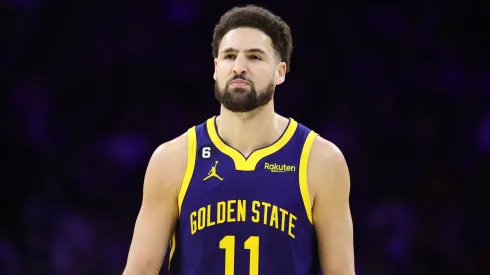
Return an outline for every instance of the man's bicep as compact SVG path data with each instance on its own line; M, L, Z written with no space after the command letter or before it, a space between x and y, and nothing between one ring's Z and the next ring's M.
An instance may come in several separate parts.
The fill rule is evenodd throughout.
M157 274L163 261L178 215L178 210L177 199L179 186L176 181L180 177L175 174L179 170L175 161L170 158L165 148L159 148L155 152L150 161L145 175L142 204L135 224L132 242L128 257L127 269L143 270L149 274Z
M339 149L334 145L326 141L321 142L326 143L317 147L320 147L316 154L318 157L313 159L311 177L314 182L315 190L315 200L313 210L313 221L315 226L319 248L319 254L322 271L327 275L348 275L355 274L354 265L353 232L353 227L349 202L350 188L350 178L348 168L345 160Z

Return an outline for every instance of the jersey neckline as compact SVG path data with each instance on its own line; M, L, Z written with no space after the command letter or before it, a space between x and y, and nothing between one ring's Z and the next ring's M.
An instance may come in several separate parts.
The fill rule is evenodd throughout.
M206 121L206 126L208 134L212 142L216 147L219 150L224 154L230 157L234 162L236 170L243 171L254 171L257 164L260 160L270 155L275 153L285 146L292 138L297 128L298 124L294 119L290 118L288 125L282 135L273 143L268 146L254 150L247 158L241 152L225 143L219 135L217 131L216 122L216 116L213 116Z

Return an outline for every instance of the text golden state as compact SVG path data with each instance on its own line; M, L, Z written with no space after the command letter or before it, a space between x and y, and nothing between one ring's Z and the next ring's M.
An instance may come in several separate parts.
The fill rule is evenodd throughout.
M190 218L191 235L209 227L221 224L228 223L244 222L249 221L271 227L288 234L291 238L295 238L294 230L297 217L292 213L282 208L267 202L252 200L227 200L204 206L195 211L191 211Z

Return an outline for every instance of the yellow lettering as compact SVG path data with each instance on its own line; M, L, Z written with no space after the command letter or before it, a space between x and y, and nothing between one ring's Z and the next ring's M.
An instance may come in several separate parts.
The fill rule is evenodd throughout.
M264 222L263 220L264 225L267 225L268 214L268 210L271 205L271 204L266 202L262 202L262 204L264 207L263 214L264 212Z
M228 206L227 211L227 222L234 222L237 220L231 215L235 210L233 205L236 203L236 200L229 200L227 206Z
M225 222L226 218L226 203L223 201L219 201L217 205L217 224L221 224Z
M215 204L211 204L201 207L197 210L191 212L189 217L190 221L190 230L192 235L196 234L199 231L209 227L225 223L240 222L244 222L250 219L255 223L260 223L275 229L285 232L292 238L296 238L295 233L297 217L290 212L276 205L266 202L256 200L251 202L251 207L247 209L247 200L228 200L218 202ZM253 214L247 214L249 210Z
M206 214L206 209L205 207L201 207L198 211L198 230L201 230L205 228Z
M252 204L252 212L255 214L252 216L252 220L254 223L258 223L260 220L260 211L256 209L261 206L259 201L253 201Z
M192 233L192 235L196 233L197 229L196 218L197 214L196 211L193 211L190 215L191 235Z
M274 227L277 229L279 228L278 223L278 207L274 205L272 206L270 222L269 226Z
M265 163L263 168L272 172L294 172L296 171L296 167L291 165L272 163L274 164Z
M288 216L288 211L285 210L281 208L279 208L280 211L282 215L281 216L281 231L284 232L285 230L285 221L286 223L285 219L287 214Z
M291 215L290 213L289 218L288 235L292 237L293 238L295 238L295 236L292 232L292 230L295 226L293 222L293 220L294 220L298 219L292 214Z
M207 226L209 227L215 225L215 221L211 221L211 205L208 205L207 208Z
M237 218L237 221L245 221L246 219L246 200L238 200Z

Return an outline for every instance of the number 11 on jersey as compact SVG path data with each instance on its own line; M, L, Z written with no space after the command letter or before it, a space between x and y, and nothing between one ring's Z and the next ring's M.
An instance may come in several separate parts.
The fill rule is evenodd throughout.
M225 275L234 275L235 251L235 236L227 235L220 241L219 245L220 249L225 249ZM258 275L259 257L259 236L250 236L244 243L244 249L250 250L249 275Z

